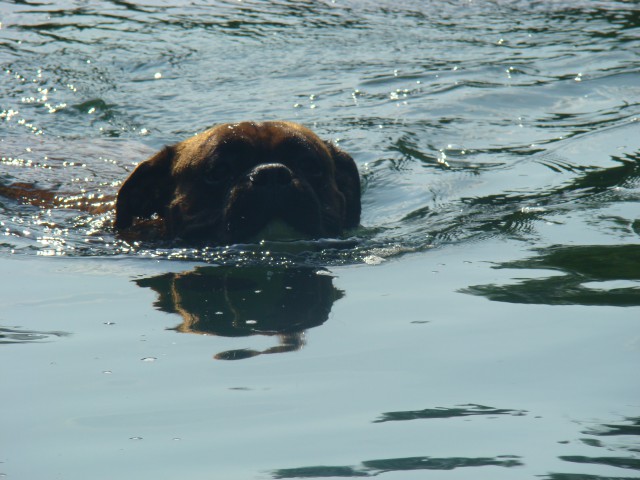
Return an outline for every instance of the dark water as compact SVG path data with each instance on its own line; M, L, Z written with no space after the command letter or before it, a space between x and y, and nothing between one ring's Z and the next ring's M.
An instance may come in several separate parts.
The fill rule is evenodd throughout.
M277 259L271 252L284 250L295 257L302 251L321 263L369 261L445 243L504 237L539 243L543 224L564 222L569 212L581 222L597 223L596 229L636 241L640 230L635 208L624 208L638 200L639 154L638 8L635 2L304 2L135 3L115 1L47 3L3 2L1 47L2 185L24 182L64 195L92 199L112 195L134 165L161 146L181 140L216 123L246 119L290 118L313 127L322 137L337 141L356 158L363 176L364 205L363 228L352 234L357 243L248 246L232 249L190 249L172 245L132 245L115 238L110 228L111 212L96 217L70 210L29 207L2 200L3 251L61 255L100 255L137 254L230 262Z
M331 478L342 477L597 480L638 478L639 465L637 380L640 261L640 5L634 1L220 1L0 1L0 256L1 282L0 343L7 406L0 415L0 478L55 478ZM168 243L129 243L112 231L113 212L88 213L76 204L108 204L129 172L152 153L220 122L283 119L301 122L353 155L362 176L363 214L361 227L339 239L202 247Z

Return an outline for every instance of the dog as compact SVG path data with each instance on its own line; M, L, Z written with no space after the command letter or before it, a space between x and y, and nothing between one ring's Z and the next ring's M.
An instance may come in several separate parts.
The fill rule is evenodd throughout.
M261 239L277 226L284 224L289 235L311 238L336 237L359 224L361 212L360 180L356 164L351 156L333 144L322 140L309 129L296 123L283 121L270 121L261 123L251 122L218 125L191 138L163 149L138 165L118 190L116 202L115 229L123 232L144 224L145 219L155 218L160 224L165 238L226 244L249 242Z

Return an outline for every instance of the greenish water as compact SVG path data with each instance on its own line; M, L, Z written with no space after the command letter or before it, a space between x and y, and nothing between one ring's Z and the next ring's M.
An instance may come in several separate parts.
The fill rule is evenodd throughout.
M638 478L640 468L638 363L640 348L640 8L636 2L368 1L281 1L167 2L83 1L0 1L0 192L22 184L81 201L112 195L133 167L156 150L223 121L285 119L301 122L353 154L363 178L363 226L343 239L214 247L126 242L111 231L112 211L97 215L0 197L0 344L3 408L0 417L0 475L17 479L327 478L336 477L591 480Z

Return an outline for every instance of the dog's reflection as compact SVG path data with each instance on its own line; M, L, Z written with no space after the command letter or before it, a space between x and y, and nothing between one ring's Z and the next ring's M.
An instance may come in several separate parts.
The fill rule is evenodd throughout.
M274 335L280 340L278 345L263 351L245 349L225 351L215 355L216 359L235 360L251 357L264 353L277 353L299 350L304 344L304 330L320 325L326 321L334 302L343 296L343 292L333 287L332 278L327 272L311 268L257 267L200 267L188 272L167 274L135 281L139 286L152 288L159 296L154 305L160 310L181 315L183 322L174 329L180 332L233 337L255 335Z

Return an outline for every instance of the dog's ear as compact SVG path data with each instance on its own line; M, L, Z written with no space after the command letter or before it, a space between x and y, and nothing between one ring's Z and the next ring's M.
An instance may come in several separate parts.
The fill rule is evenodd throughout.
M176 150L172 147L165 147L164 149L138 165L121 187L117 196L115 225L116 229L124 229L130 227L135 217L147 218L157 213L161 216L170 202L173 189L173 183L171 177L171 168Z
M353 228L358 226L360 220L361 210L361 191L359 175L356 164L351 156L330 142L326 141L325 143L329 150L334 161L336 172L336 176L335 180L339 190L343 195L345 199L345 228Z

